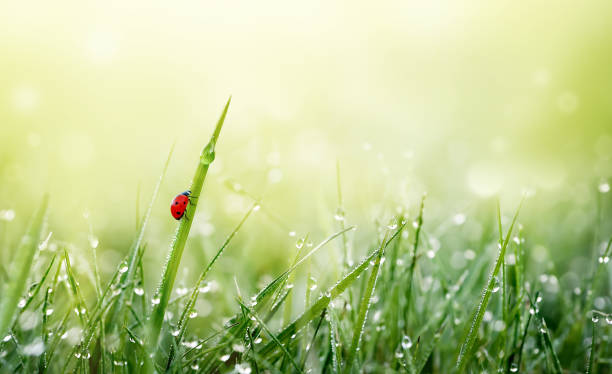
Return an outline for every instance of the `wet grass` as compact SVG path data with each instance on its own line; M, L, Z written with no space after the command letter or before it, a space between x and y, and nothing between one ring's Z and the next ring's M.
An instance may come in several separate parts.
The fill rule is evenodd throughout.
M483 214L473 213L482 228L478 240L466 239L461 220L450 228L443 226L449 212L439 209L429 216L425 196L379 218L369 227L353 227L341 189L340 162L336 162L337 206L328 213L335 223L325 236L313 228L315 234L293 235L297 240L276 275L265 278L254 272L249 259L231 252L235 242L260 229L251 221L257 213L270 217L284 229L283 222L258 199L240 190L252 203L213 246L209 259L189 266L196 269L197 278L188 286L176 287L182 256L188 240L209 166L215 160L215 148L230 105L228 101L209 141L199 157L191 189L191 202L172 242L164 267L150 275L142 261L148 250L146 229L170 163L170 152L143 216L137 218L137 232L130 247L111 273L100 272L98 265L102 255L90 224L87 260L91 273L74 264L83 261L81 252L52 236L53 224L46 226L47 198L43 201L16 247L12 262L3 268L0 320L0 372L33 372L122 373L131 372L346 373L371 372L443 373L464 372L608 373L612 372L610 274L611 239L596 244L592 272L578 275L570 270L557 273L554 258L545 270L533 257L529 231L519 220L522 200L511 219L506 219L500 206L483 203ZM145 281L161 274L159 286L151 291ZM241 284L246 279L265 279L264 284ZM219 267L229 256L236 269ZM438 241L449 247L457 241L461 249L440 249ZM203 303L211 308L204 321L197 316L204 310ZM567 288L567 278L582 286ZM585 244L585 252L593 253L591 244ZM284 245L270 242L269 249ZM559 229L558 236L571 235ZM155 253L169 249L154 248Z

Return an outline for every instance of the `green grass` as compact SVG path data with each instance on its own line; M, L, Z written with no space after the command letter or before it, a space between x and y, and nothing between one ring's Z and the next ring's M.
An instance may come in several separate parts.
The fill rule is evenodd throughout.
M448 225L452 212L430 193L425 205L425 195L398 208L383 209L374 220L357 219L341 189L340 162L336 162L336 189L332 185L327 227L316 217L303 225L305 234L278 241L261 222L268 219L273 228L287 233L290 224L274 212L274 205L266 203L225 180L230 192L250 202L237 217L218 225L218 233L205 240L189 235L192 225L201 225L196 214L208 170L215 157L216 145L229 108L229 99L210 139L200 155L191 187L192 195L185 219L180 220L163 268L151 269L151 258L169 249L159 245L150 226L169 168L173 145L142 218L137 198L137 230L119 261L103 272L106 252L98 247L90 221L87 233L90 244L85 251L50 234L57 222L45 223L48 203L46 197L17 244L2 238L13 254L2 280L0 299L0 372L126 373L131 372L346 373L369 372L425 373L482 372L564 373L569 372L608 373L612 371L610 276L611 235L605 222L597 228L587 224L579 234L567 227L546 227L562 242L583 234L581 258L589 252L590 271L580 273L553 256L543 261L537 230L519 221L519 210L525 205L521 218L539 213L529 209L530 199L520 203L511 219L505 216L498 200L495 206L488 201L473 203L469 225ZM255 264L268 261L244 255L251 243L259 243L258 254L283 253L283 259L261 272ZM398 197L368 196L374 202ZM266 236L264 242L253 239L262 232ZM190 261L181 261L185 251ZM151 287L161 277L158 288ZM602 244L600 234L608 239Z

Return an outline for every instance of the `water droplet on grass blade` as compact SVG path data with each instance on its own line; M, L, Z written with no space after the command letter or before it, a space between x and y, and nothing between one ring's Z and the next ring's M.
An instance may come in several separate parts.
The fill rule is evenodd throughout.
M26 304L26 300L24 299L20 299L17 306L18 306L19 309L24 308Z
M607 193L610 191L610 187L609 183L605 182L603 182L599 184L598 189L600 193Z
M198 315L196 311L194 311L190 313L189 316L190 319L196 318L197 316Z
M151 299L151 303L154 305L158 305L160 302L160 298L156 297L158 298L153 298Z
M142 296L144 293L144 289L139 287L138 287L134 289L134 293L139 296Z
M231 355L227 354L222 356L219 358L222 362L225 362L229 360L230 356Z
M592 317L592 322L594 323L598 323L599 321L599 315L595 314L593 314Z
M122 274L128 271L128 267L129 266L125 265L123 266L119 269L119 273Z
M406 350L411 348L413 344L409 336L405 335L406 336L403 336L401 344L402 348Z

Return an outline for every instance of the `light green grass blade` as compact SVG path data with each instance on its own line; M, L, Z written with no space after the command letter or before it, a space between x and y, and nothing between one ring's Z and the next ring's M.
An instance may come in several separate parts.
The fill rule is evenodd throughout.
M348 353L345 372L350 373L353 367L358 347L364 332L368 311L371 303L371 299L374 291L379 273L380 266L389 233L389 230L382 241L377 255L364 293L360 305L358 318L354 326L352 342Z
M286 348L270 330L257 314L256 314L247 306L243 302L239 300L241 307L248 311L248 314L255 318L257 322L265 332L269 335L272 340L282 351L288 359L291 364L293 365L297 372L302 373L301 369L295 361L292 355L288 352Z
M200 292L199 290L211 269L234 237L242 227L251 214L259 205L256 201L247 212L235 228L226 239L215 255L201 274L198 280L193 287L191 295L186 304L179 320L177 328L179 330L179 334L176 339L176 345L180 344L181 341L184 336L187 327L188 317L192 312ZM167 368L171 366L174 354L174 348L171 349L167 364Z
M282 342L288 340L314 319L318 317L324 309L328 307L329 303L344 292L347 288L355 282L359 277L369 266L371 261L377 257L381 250L376 250L367 257L351 271L332 287L301 315L290 324L283 329L276 337ZM273 343L269 343L259 352L264 358L273 351L274 347ZM401 226L386 243L385 247L400 233L404 226ZM350 227L334 235L334 237L351 228Z
M495 284L495 279L500 270L506 250L508 244L521 208L523 201L522 199L514 216L510 227L498 255L494 268L490 274L487 286L484 288L482 296L466 338L461 346L457 361L457 367L459 372L463 372L466 364L469 360L472 353L472 349L477 339L479 328L483 318Z
M112 306L105 324L107 327L107 333L114 329L118 328L121 324L113 322L119 317L119 314L125 311L123 307L125 296L130 295L133 287L133 281L137 266L138 253L141 247L153 206L157 198L160 187L165 177L174 149L174 143L171 147L163 169L154 189L147 211L142 219L137 218L140 224L137 236L129 250L127 265L127 271L121 274L119 280L119 288L126 291L119 295L116 303ZM139 186L138 191L141 191Z
M44 196L41 206L40 206L30 222L25 234L22 238L16 253L17 253L10 268L9 280L5 287L0 304L0 337L5 337L16 313L19 300L25 290L34 257L38 248L39 241L41 240L44 220L47 212L48 200L48 196Z
M417 256L417 250L418 250L420 234L422 229L423 223L424 204L426 197L426 193L422 197L418 216L416 221L416 225L415 237L413 245L413 251L408 276L408 282L406 294L406 303L404 316L405 326L408 326L408 322L411 305L413 284L414 280L414 274L418 257Z
M163 273L159 288L156 293L155 299L160 301L153 308L151 315L147 336L148 352L152 353L156 351L159 337L165 313L171 294L178 269L187 238L191 227L204 182L209 168L215 157L215 149L217 140L225 119L231 100L231 96L227 102L209 142L202 151L190 189L191 193L190 202L187 207L184 218L180 221ZM152 366L148 365L148 371L152 370Z

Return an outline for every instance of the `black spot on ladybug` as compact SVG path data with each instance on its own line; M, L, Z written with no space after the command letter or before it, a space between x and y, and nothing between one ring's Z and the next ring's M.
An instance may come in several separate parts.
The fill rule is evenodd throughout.
M183 205L186 205L186 202L183 202Z

